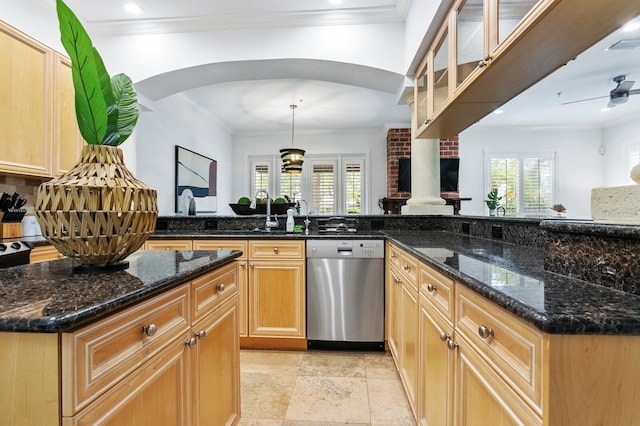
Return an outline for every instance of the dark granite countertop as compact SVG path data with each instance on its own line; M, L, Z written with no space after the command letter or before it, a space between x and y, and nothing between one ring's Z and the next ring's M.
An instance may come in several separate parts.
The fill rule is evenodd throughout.
M338 234L333 234L312 232L308 235L301 233L288 233L279 230L270 232L247 230L200 230L196 231L157 231L149 238L154 239L241 239L245 240L264 239L284 239L295 240L318 239L366 239L385 238L384 234L379 231L372 231Z
M0 269L0 331L33 332L56 332L67 331L104 317L111 313L139 302L230 262L242 253L238 251L139 251L127 257L128 268L120 270L97 270L93 272L78 272L75 261L65 259Z
M396 232L392 231L386 233L389 240L402 247L446 275L467 286L545 332L557 334L617 334L640 335L640 297L543 270L543 250L482 239L441 231Z

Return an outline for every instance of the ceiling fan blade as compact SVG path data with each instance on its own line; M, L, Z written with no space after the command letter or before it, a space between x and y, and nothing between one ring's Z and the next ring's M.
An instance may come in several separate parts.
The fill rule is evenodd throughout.
M629 95L640 94L640 89L629 90Z
M635 81L629 81L625 80L625 81L620 82L616 88L612 90L612 93L623 93L628 92L633 85L634 85Z
M610 100L608 104L607 103L607 108L612 108L616 106L617 104L615 103Z
M599 97L590 98L579 100L562 103L562 105L566 105L571 104L583 102L593 100L607 98L610 96L601 96Z

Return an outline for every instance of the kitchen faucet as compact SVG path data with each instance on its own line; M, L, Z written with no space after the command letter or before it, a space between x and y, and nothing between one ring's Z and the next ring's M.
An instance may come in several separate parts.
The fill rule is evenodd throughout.
M265 231L269 232L273 228L278 228L279 224L276 214L275 218L275 222L271 220L271 210L270 205L271 203L270 196L267 190L263 189L256 190L256 192L250 205L250 209L255 209L257 202L257 198L259 194L264 193L266 196L267 201L266 204L266 214Z

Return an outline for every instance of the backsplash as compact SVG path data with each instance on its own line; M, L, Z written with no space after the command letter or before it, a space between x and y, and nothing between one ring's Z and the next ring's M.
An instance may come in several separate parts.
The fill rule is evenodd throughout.
M33 214L35 202L39 185L49 178L45 178L41 179L30 177L13 176L5 175L0 175L0 192L5 192L11 194L15 192L19 193L21 197L27 200L27 202L23 208L27 210L27 215Z

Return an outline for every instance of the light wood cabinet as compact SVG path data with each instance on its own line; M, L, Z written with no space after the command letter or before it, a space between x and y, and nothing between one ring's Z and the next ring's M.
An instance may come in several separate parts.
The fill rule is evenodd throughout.
M220 307L193 326L193 331L196 342L191 349L191 363L193 374L191 378L192 390L193 421L190 425L234 425L240 420L240 389L238 325L237 294L236 293Z
M55 68L55 75L56 87L54 97L54 125L53 129L54 137L54 174L58 175L66 172L73 168L79 160L84 143L78 127L75 110L75 92L73 86L71 65L71 61L67 58L58 54L54 54Z
M249 336L254 337L293 337L304 338L306 334L306 317L304 243L287 241L249 241L250 252L249 265L250 269L249 278L250 293L249 298Z
M231 263L147 300L72 332L60 333L0 333L0 345L7 350L0 351L0 410L4 424L13 425L145 425L176 426L237 424L240 418L239 353L237 315L236 266ZM220 283L227 283L224 290L220 291Z
M35 247L31 250L29 259L31 263L37 263L64 258L64 257L54 246L50 245L44 245Z
M248 242L240 240L193 240L193 250L237 250L242 252L242 255L236 258L237 274L238 300L238 321L239 337L248 337L248 277L247 252Z
M144 249L149 250L193 250L192 240L175 240L171 239L167 240L155 239L148 239L144 244Z
M0 76L0 97L3 111L0 115L0 149L2 153L0 160L0 172L45 177L52 177L52 114L54 86L53 75L53 51L47 47L0 21Z
M450 3L429 48L416 72L414 88L414 115L418 138L444 138L456 135L562 66L639 14L640 6L635 2L625 2L614 9L606 2L585 2L581 0L520 0L516 1L494 0L458 0Z
M412 410L416 413L416 400L418 381L418 313L419 309L418 300L417 277L418 272L417 261L411 256L407 255L393 244L387 243L387 276L391 278L391 298L390 325L388 339L389 344L402 380L403 385Z

